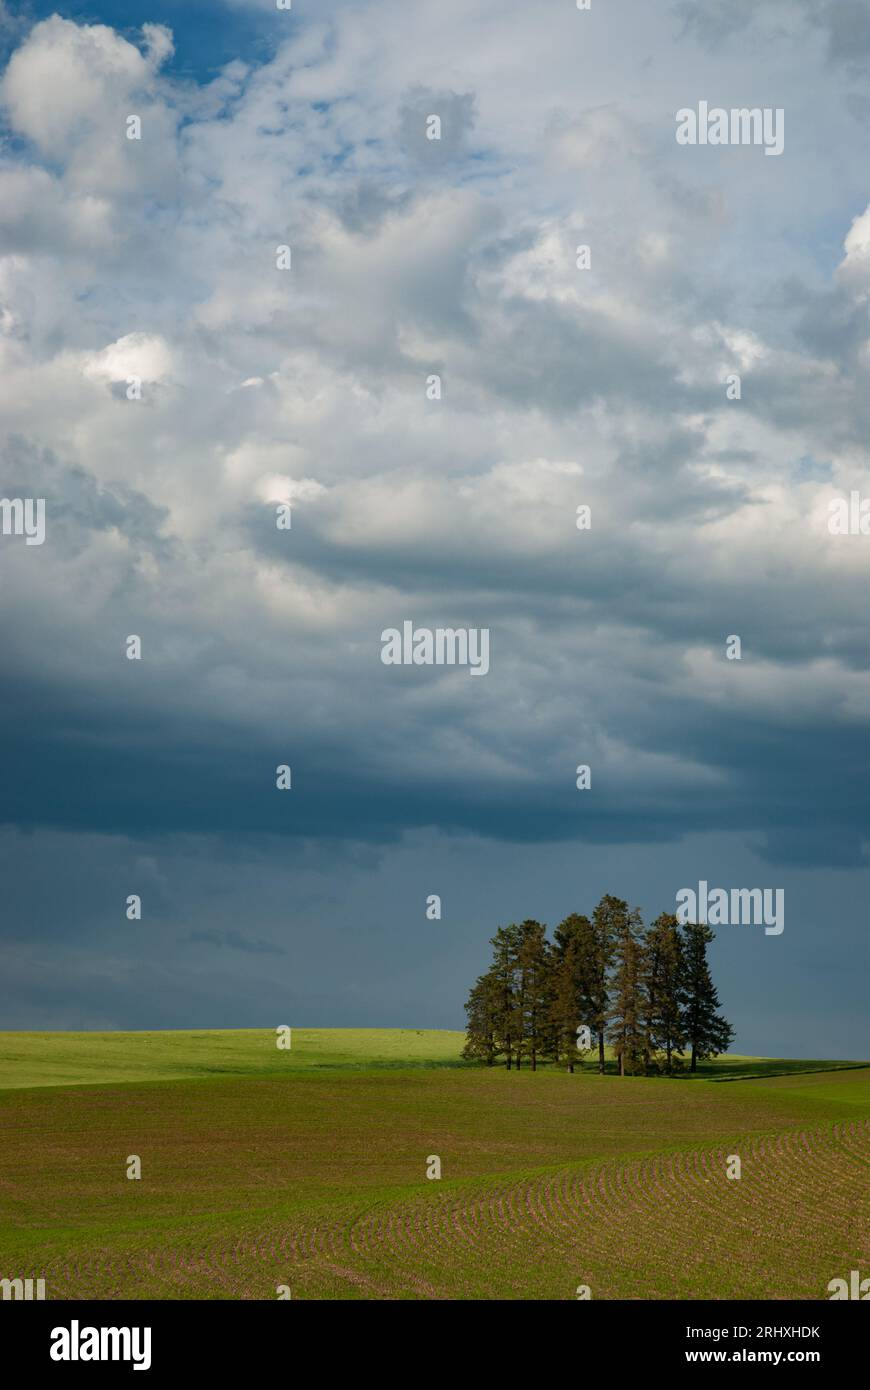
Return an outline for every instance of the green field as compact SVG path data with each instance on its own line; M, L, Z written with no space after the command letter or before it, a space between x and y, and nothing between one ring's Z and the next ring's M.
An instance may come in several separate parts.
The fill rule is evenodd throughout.
M294 1298L572 1298L582 1283L598 1298L825 1298L829 1280L870 1266L870 1065L727 1057L694 1078L624 1078L543 1069L534 1075L462 1064L462 1034L406 1030L294 1030L291 1051L280 1052L270 1031L0 1035L0 1277L45 1277L48 1298L275 1298L278 1285L288 1285ZM725 1160L736 1153L743 1163L740 1180L728 1180ZM141 1181L126 1178L128 1155L142 1158ZM426 1180L429 1156L441 1158L441 1181Z
M395 1029L293 1029L290 1050L278 1050L274 1032L251 1030L162 1031L127 1033L0 1033L0 1090L11 1088L242 1076L284 1076L289 1071L316 1069L345 1070L420 1067L477 1067L460 1058L466 1035L460 1031ZM767 1059L730 1054L700 1065L700 1077L723 1079L853 1068L862 1064L844 1061ZM587 1059L584 1070L595 1071L595 1062ZM616 1071L608 1050L608 1069Z
M432 1030L293 1029L290 1049L278 1050L275 1031L257 1030L170 1031L127 1033L0 1033L0 1088L111 1083L253 1075L279 1077L298 1070L468 1065L461 1061L464 1033Z

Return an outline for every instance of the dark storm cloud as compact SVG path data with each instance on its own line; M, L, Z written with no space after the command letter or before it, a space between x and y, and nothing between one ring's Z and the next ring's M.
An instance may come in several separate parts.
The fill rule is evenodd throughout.
M41 496L45 498L51 527L51 545L70 558L87 547L90 532L118 531L134 550L143 549L167 564L172 559L173 549L171 541L161 534L168 517L167 509L155 505L121 480L102 487L81 464L64 464L49 450L32 447L24 438L13 436L5 440L0 461L0 495L8 497Z

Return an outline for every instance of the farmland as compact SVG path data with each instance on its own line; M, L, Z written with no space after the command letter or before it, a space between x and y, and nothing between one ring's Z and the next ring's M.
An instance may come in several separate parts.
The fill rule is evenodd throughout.
M728 1058L695 1079L629 1078L548 1070L516 1073L459 1064L462 1035L405 1031L294 1030L291 1052L278 1052L272 1032L0 1035L0 1275L45 1277L48 1297L270 1299L286 1284L295 1298L571 1299L584 1283L595 1298L824 1298L829 1280L870 1264L870 1067L836 1070L837 1064ZM441 1181L425 1179L430 1154L441 1159ZM142 1180L127 1179L127 1158L141 1157ZM729 1155L742 1159L740 1180L725 1176Z

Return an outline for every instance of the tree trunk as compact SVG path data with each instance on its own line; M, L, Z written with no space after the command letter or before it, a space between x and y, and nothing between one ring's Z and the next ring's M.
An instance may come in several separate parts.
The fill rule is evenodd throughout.
M598 1030L598 1049L599 1053L598 1070L600 1074L604 1074L605 1070L604 1047L604 1035L602 1030Z
M696 1048L694 1041L692 1042L690 1072L695 1073L697 1069Z

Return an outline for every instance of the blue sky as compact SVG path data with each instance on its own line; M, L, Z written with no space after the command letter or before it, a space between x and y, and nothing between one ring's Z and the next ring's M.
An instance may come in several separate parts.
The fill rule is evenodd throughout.
M870 489L870 228L866 88L870 35L862 5L808 3L567 5L448 0L436 7L383 0L276 8L263 4L0 7L0 496L46 498L46 543L0 536L3 595L0 1026L11 1028L462 1025L462 1004L498 923L534 915L552 924L613 891L655 916L692 884L785 889L786 931L723 926L712 951L724 1007L746 1053L867 1057L868 723L870 712L866 602L870 537L830 533L831 502ZM404 623L490 630L490 671L382 665L380 632ZM783 110L785 149L678 145L674 113L699 104ZM142 923L125 920L127 895L142 895ZM275 768L292 765L293 790L277 792ZM125 659L128 635L142 637L142 661ZM444 899L440 923L424 914L431 893ZM579 763L592 767L592 790L576 790ZM577 505L592 507L592 529L577 531ZM591 270L576 268L578 245L591 246ZM730 634L743 642L740 662L725 657Z
M267 61L297 19L297 14L277 11L276 6L223 3L219 0L153 0L116 0L112 3L59 6L34 0L26 5L7 5L10 20L15 22L15 35L57 13L81 26L100 24L112 27L122 37L136 42L144 23L162 24L172 30L177 48L163 70L178 77L205 83L215 77L223 66L235 59L253 63ZM13 47L14 37L6 41Z

